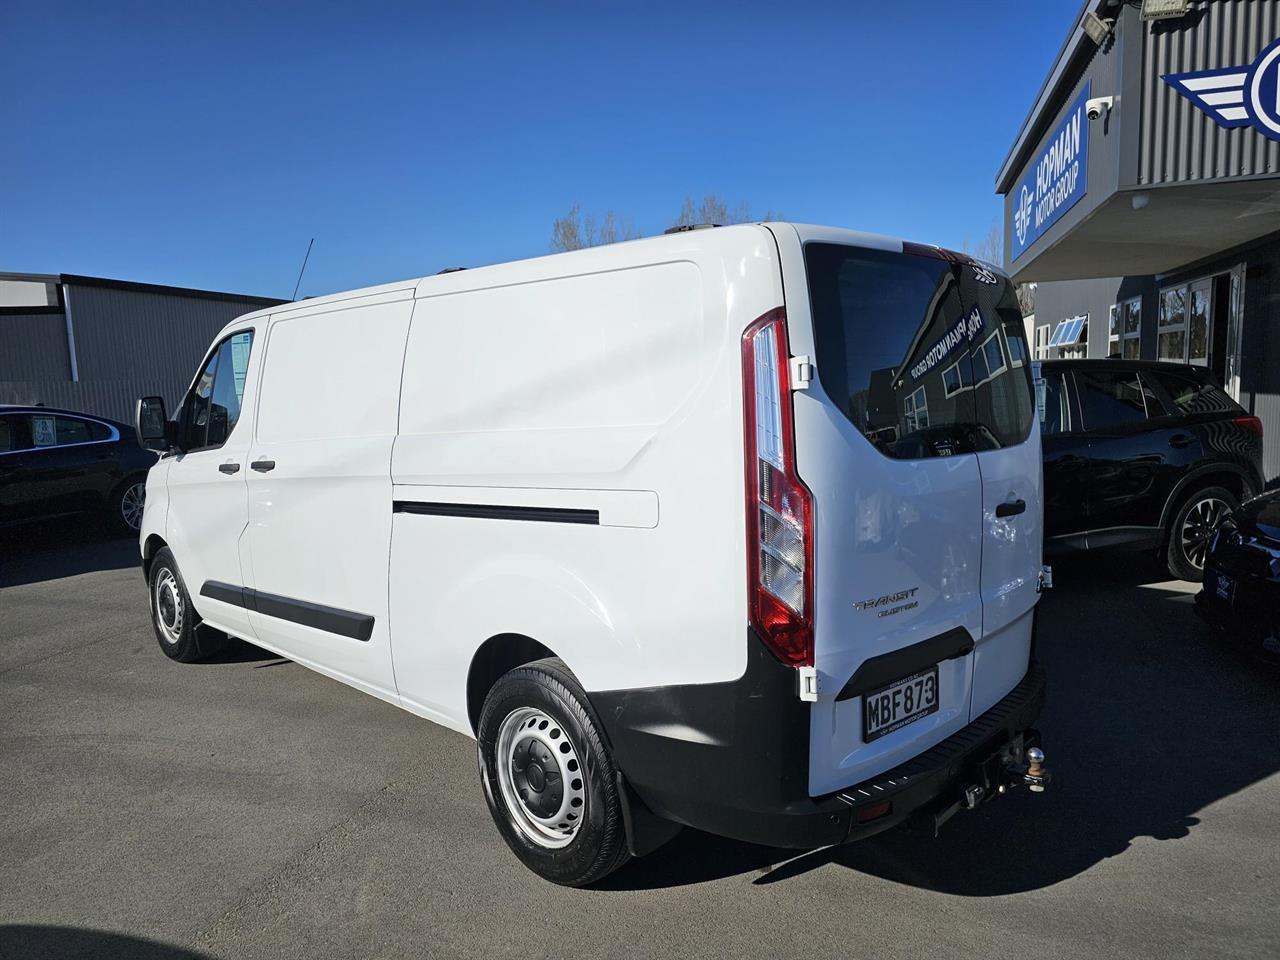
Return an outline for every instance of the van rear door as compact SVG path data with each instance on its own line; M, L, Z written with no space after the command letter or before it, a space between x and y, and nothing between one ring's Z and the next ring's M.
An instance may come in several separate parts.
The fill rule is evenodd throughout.
M970 341L974 401L980 427L980 449L976 456L982 481L982 528L981 583L983 624L974 655L971 719L977 718L1007 694L1023 678L1029 664L1034 608L1037 601L1042 542L1042 463L1024 328L1014 286L1008 279L976 261L958 265L961 297L967 314L981 319L979 334Z
M985 446L977 409L971 346L985 331L966 301L959 265L930 248L904 251L901 243L823 231L803 240L803 272L781 236L791 352L811 353L817 377L794 397L798 471L814 496L814 656L818 693L811 713L810 792L817 796L862 781L913 757L968 724L971 714L975 646L982 634L983 493L978 454Z

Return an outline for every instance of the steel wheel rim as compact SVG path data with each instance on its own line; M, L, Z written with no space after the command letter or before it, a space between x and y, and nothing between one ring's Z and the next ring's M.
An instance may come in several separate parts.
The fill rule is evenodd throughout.
M132 529L140 529L145 502L145 482L140 481L131 485L123 494L120 507L121 515L125 523Z
M559 723L538 708L522 707L509 713L500 726L497 738L496 761L499 790L510 817L523 836L537 845L549 849L563 848L573 841L586 813L585 775L575 746Z
M1225 501L1216 497L1207 497L1195 502L1185 516L1179 534L1183 554L1196 570L1203 570L1209 543L1214 531L1230 510L1230 505Z
M170 644L175 644L179 641L182 629L184 616L184 606L181 594L176 578L170 569L164 568L157 576L153 590L156 625L164 641Z

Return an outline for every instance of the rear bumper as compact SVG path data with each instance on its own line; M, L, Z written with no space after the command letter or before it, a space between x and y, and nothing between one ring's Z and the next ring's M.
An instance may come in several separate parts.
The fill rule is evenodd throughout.
M1234 565L1219 564L1212 555L1205 567L1204 586L1195 598L1195 612L1203 620L1233 639L1270 656L1280 655L1280 581ZM1226 574L1233 586L1224 597L1218 592L1219 573Z
M1045 703L1044 670L1034 661L1021 682L985 714L939 744L884 774L826 796L808 797L809 705L797 699L795 672L775 661L753 635L749 640L748 668L741 679L729 683L594 693L590 695L629 787L650 811L663 818L734 839L780 847L808 849L862 838L892 827L918 811L954 803L968 784L984 782L983 771L1009 742L1030 729ZM861 822L858 814L889 801L889 809L872 820ZM1033 732L1026 745L1037 742Z

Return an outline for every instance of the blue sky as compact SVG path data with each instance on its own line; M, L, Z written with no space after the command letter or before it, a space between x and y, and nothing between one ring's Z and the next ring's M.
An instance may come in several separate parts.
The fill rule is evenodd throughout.
M684 196L711 192L795 219L889 233L955 247L985 235L1000 215L994 176L1078 11L1077 0L900 0L896 3L649 3L263 4L66 4L9 0L0 45L0 96L5 134L0 159L0 270L66 272L288 297L310 236L317 240L300 294L312 294L547 253L552 222L575 202L600 213L611 207L648 235L674 220Z

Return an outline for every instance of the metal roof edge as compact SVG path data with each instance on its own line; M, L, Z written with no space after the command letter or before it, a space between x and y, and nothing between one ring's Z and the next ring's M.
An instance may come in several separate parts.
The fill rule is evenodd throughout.
M289 300L173 286L86 276L64 273L57 276L58 282L84 286L190 297L194 298L251 304L261 306L274 306L291 302Z

